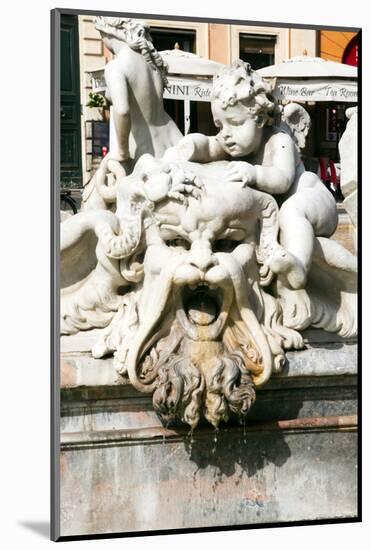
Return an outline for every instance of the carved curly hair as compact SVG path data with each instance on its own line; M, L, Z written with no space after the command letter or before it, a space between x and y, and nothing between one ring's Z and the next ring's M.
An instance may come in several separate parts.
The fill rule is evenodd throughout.
M168 65L154 47L150 34L150 26L144 22L129 18L117 18L98 16L94 19L95 28L103 35L115 37L121 40L125 39L130 48L141 53L147 63L151 64L159 70L165 87L169 84L166 77L168 70ZM139 36L137 30L141 31Z
M224 68L214 76L211 98L212 102L218 101L223 110L240 102L247 110L247 115L258 120L260 126L278 124L280 117L281 109L277 104L272 94L270 85L255 71L251 67L249 63L246 63L241 60L237 60L230 66Z

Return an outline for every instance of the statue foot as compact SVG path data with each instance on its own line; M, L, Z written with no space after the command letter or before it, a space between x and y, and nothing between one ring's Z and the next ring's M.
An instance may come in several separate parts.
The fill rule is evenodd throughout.
M305 289L301 289L293 290L287 287L282 280L278 279L277 284L277 292L282 307L283 315L283 323L286 327L297 330L301 330L309 326L311 319L311 306L309 297ZM302 346L298 346L297 350Z
M104 342L100 342L98 341L92 348L92 356L97 359L103 357L111 351Z
M268 264L271 271L282 278L284 277L287 281L290 287L295 290L303 288L305 286L306 278L306 271L297 258L287 251L281 248L279 250L275 251L269 260Z

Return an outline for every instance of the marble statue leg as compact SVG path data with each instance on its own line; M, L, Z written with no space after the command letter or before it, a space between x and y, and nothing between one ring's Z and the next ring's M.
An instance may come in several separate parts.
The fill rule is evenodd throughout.
M279 216L280 224L280 242L286 252L285 254L278 254L272 258L270 268L280 276L282 280L286 280L292 289L304 288L308 271L312 260L314 241L315 236L331 236L337 227L337 215L336 204L332 196L314 174L305 171L300 179L297 192L285 201L281 207Z

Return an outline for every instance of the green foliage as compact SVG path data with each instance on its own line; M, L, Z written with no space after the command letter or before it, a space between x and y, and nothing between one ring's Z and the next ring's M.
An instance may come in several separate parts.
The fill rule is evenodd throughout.
M103 96L99 94L90 92L89 95L89 100L87 104L88 107L96 107L100 108L105 106L105 100Z

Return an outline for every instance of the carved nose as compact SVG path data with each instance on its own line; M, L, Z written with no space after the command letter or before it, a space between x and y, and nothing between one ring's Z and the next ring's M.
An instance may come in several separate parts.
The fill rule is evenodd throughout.
M205 272L216 264L216 260L213 257L210 251L206 249L199 249L193 251L189 263L190 265L199 269L200 270Z
M230 133L229 129L224 127L221 131L221 137L222 135L223 139L225 139L229 137L230 137Z

